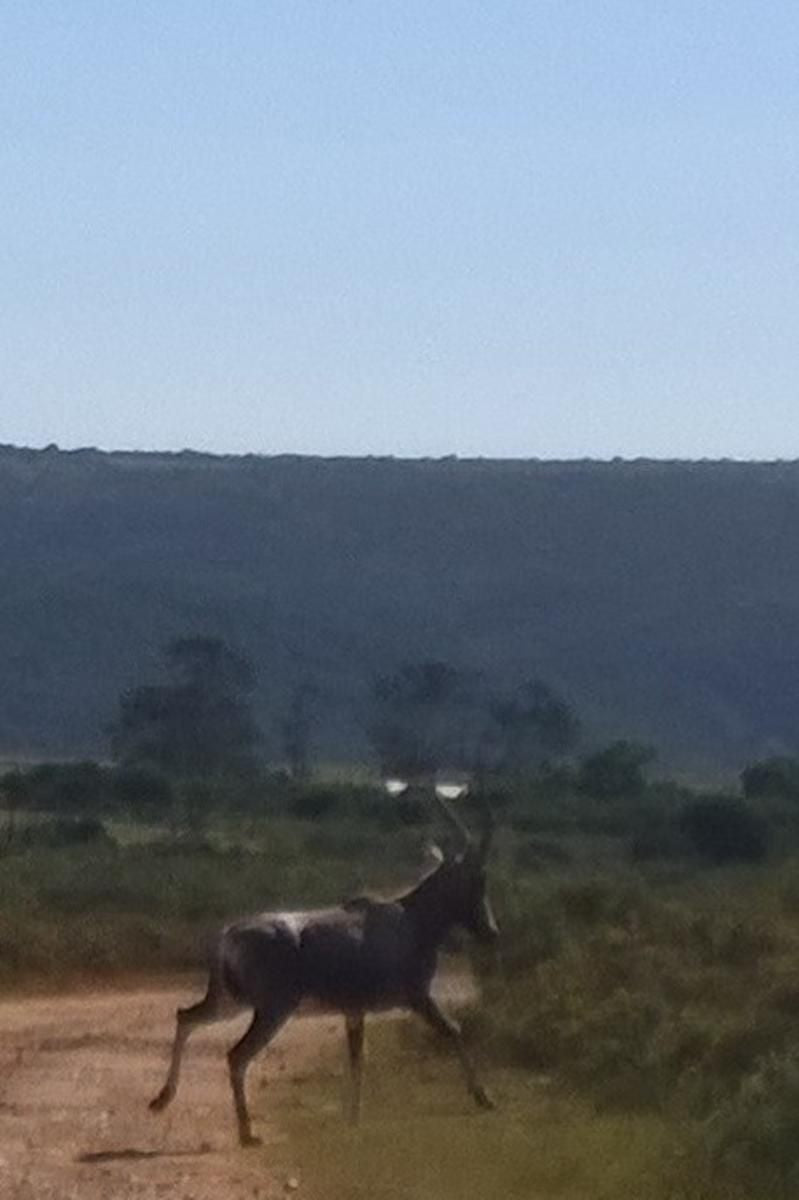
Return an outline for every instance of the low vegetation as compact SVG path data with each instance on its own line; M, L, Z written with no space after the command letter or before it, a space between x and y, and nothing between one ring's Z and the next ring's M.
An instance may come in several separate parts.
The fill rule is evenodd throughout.
M377 1071L370 1086L382 1090L368 1116L369 1136L337 1132L297 1111L290 1118L302 1131L309 1172L319 1171L330 1197L531 1195L700 1200L794 1196L799 1182L799 1066L796 1031L799 1018L799 808L785 761L745 771L741 793L699 793L669 782L646 782L643 755L623 742L586 762L543 769L534 778L511 775L486 786L500 826L492 875L494 902L504 929L500 962L474 962L483 983L480 1003L463 1017L503 1097L503 1119L479 1119L467 1111L445 1061L426 1067L436 1046L424 1031L406 1023L377 1031L377 1055L396 1059L388 1090ZM389 893L419 871L432 813L420 791L390 801L375 783L297 782L280 773L251 772L210 782L169 777L137 767L109 768L88 763L8 773L0 783L8 806L0 816L0 987L59 986L77 976L109 979L198 966L207 934L223 919L255 907L332 902L366 887ZM332 1080L324 1073L314 1086L327 1096Z

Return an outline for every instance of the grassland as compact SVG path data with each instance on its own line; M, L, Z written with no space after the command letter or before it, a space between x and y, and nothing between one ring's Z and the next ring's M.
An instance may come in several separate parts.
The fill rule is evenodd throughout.
M429 1047L400 1025L371 1028L364 1117L358 1129L341 1122L341 1063L323 1064L298 1087L287 1084L268 1089L263 1111L279 1111L291 1138L271 1151L278 1164L302 1164L303 1191L315 1200L477 1200L495 1196L510 1200L772 1200L796 1195L788 1178L770 1167L747 1173L721 1168L707 1144L708 1127L660 1111L629 1109L602 1110L555 1076L493 1066L486 1072L499 1108L489 1115L476 1112L463 1094L454 1064L446 1057L431 1056Z
M371 1040L365 1123L358 1133L341 1127L338 1071L324 1067L303 1090L287 1090L279 1105L318 1196L414 1200L530 1196L575 1200L762 1200L799 1195L799 857L795 815L783 807L769 812L770 856L758 863L711 866L664 837L660 853L635 857L642 826L656 831L669 797L655 791L632 804L586 808L544 794L523 810L510 803L503 812L492 868L493 899L503 928L502 961L492 964L474 959L483 995L463 1021L500 1100L500 1113L483 1117L471 1111L452 1064L423 1030L402 1022L375 1029ZM192 827L181 813L167 819L120 809L95 815L76 841L44 811L15 814L15 836L0 860L0 988L63 987L73 980L155 975L200 964L207 935L220 921L257 907L332 902L364 888L390 892L417 873L430 824L423 813L391 810L364 790L294 795L266 812L219 806Z

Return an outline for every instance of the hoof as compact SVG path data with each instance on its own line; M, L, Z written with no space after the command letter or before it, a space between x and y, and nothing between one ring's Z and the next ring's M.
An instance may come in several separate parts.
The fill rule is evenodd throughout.
M262 1145L262 1139L255 1135L251 1134L248 1134L240 1136L240 1144L242 1148L254 1148Z
M150 1101L148 1106L150 1111L156 1113L163 1111L167 1106L170 1101L171 1097L168 1092L162 1090L154 1099Z
M482 1088L474 1093L474 1097L475 1101L479 1107L486 1111L492 1111L496 1109L496 1104L486 1092Z

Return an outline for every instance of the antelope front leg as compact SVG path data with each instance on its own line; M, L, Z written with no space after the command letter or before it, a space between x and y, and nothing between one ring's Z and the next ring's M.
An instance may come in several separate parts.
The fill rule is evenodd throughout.
M449 1040L456 1049L469 1093L480 1107L487 1110L494 1109L495 1105L478 1078L474 1064L464 1043L459 1024L446 1015L431 996L425 995L414 1002L413 1008L431 1027Z

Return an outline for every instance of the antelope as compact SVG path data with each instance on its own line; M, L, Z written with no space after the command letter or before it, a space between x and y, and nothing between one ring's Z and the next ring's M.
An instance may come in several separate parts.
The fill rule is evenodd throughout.
M365 1014L395 1008L415 1013L450 1042L457 1054L469 1094L482 1109L495 1107L478 1077L457 1022L443 1012L430 992L440 948L452 927L461 926L480 942L493 943L499 932L486 891L486 867L493 827L488 813L481 835L475 838L445 799L447 787L434 789L439 805L463 842L459 851L445 855L434 846L436 863L411 888L390 901L359 896L331 909L262 913L226 925L212 947L207 991L202 1001L179 1010L167 1079L149 1109L162 1112L175 1097L184 1047L193 1029L248 1009L254 1010L251 1025L227 1055L239 1142L244 1147L256 1145L246 1101L245 1078L248 1066L303 1002L344 1016L350 1079L349 1119L357 1123L360 1113ZM465 789L449 788L449 795L457 795Z

